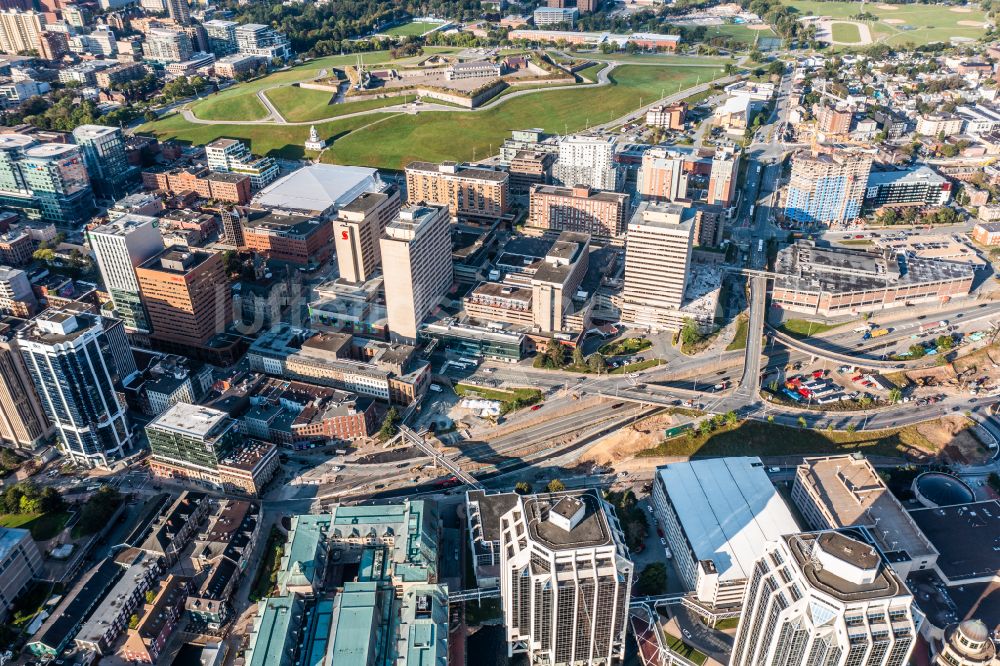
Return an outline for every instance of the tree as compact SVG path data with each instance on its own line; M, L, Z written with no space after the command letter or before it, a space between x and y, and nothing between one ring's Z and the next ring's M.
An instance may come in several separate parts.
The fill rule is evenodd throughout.
M941 350L949 350L953 347L954 343L954 338L950 335L940 335L935 341L936 346Z
M542 367L553 369L559 369L564 365L565 347L559 342L552 337L548 342L544 351L542 359Z
M807 423L806 419L802 416L801 415L798 419L798 423L801 428L805 428L807 427Z
M574 366L578 367L582 367L586 365L586 359L585 359L581 345L577 345L573 350L572 354Z
M158 117L156 113L151 110L147 110L143 115L144 120L147 122L151 122L156 121Z
M733 411L728 411L724 417L726 424L730 426L734 426L738 421L737 414Z
M115 489L107 485L102 485L87 501L82 508L78 525L81 532L86 535L97 533L108 524L122 500L121 494Z
M588 357L587 362L590 371L599 374L603 374L606 370L607 364L603 355L598 352L595 352Z
M398 433L398 428L399 414L393 405L386 413L379 431L378 438L380 442L385 442L393 438Z
M51 263L55 258L55 253L52 249L44 248L35 251L32 256L34 260L41 261L47 263Z
M767 422L769 423L773 423L775 419L774 416L775 415L768 415L767 418Z
M857 429L857 427L855 423L849 423L846 427L847 432L852 433L854 433Z
M648 565L641 571L637 579L636 586L637 591L643 595L657 595L665 593L667 582L667 576L666 565L661 562L656 562Z
M138 614L132 614L129 619L128 625L130 629L134 629L139 625L140 618Z
M532 487L530 483L524 481L520 481L515 484L514 488L514 492L519 495L527 495L532 493Z
M888 391L888 398L891 403L898 403L902 398L902 391L898 388L894 388Z
M145 594L145 600L147 604L152 604L156 597L156 592L153 590L148 590Z
M61 494L54 487L46 487L42 492L39 499L39 508L44 513L56 513L64 511L66 507L66 503Z
M689 346L695 344L700 338L700 333L697 324L694 319L689 317L684 319L683 326L681 332L681 341L684 346Z
M553 479L547 484L546 488L547 492L552 493L563 492L566 488L564 484L561 480L557 479Z
M914 344L909 347L910 358L915 359L923 358L926 354L926 350L922 345L918 344Z

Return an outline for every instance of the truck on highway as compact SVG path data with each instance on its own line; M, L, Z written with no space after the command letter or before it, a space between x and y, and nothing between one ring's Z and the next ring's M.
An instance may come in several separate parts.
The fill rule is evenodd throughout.
M931 322L925 323L920 325L919 330L920 333L924 333L934 331L945 328L948 326L947 320L940 320L942 321Z
M890 333L890 329L886 328L876 328L871 331L870 336L871 338L880 337L886 335Z
M758 253L763 252L763 240L761 239L759 240L758 241L758 247L757 249Z

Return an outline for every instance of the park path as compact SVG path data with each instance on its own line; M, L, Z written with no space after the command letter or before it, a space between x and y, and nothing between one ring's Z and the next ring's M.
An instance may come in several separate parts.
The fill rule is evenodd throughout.
M414 105L404 103L306 121L290 121L285 119L266 94L268 90L292 84L283 83L259 90L256 95L269 114L266 118L252 121L212 120L198 118L187 105L180 110L186 122L194 124L215 125L237 124L244 125L271 125L308 126L368 115L388 113L412 113ZM498 97L475 109L470 109L427 102L421 104L419 111L430 111L474 113L490 110L516 97L566 88L583 88L607 86L611 84L610 74L619 65L664 66L664 63L653 63L609 61L600 61L606 64L597 74L596 80L578 84L560 85L519 90ZM700 84L654 103L668 103L675 98L679 99L706 90L709 84ZM719 69L719 64L704 63L678 63L679 66ZM729 82L733 78L728 78L723 80ZM315 75L310 80L320 78ZM643 107L643 113L647 107Z
M284 118L266 95L266 91L289 84L281 84L257 91L257 96L271 114L267 118L253 121L211 120L198 118L191 109L186 106L180 110L186 121L194 124L217 125L237 124L244 125L273 125L308 126L361 116L388 113L410 113L413 103L404 103L306 121L289 121ZM519 90L500 96L477 108L469 109L430 102L421 104L420 111L433 111L473 113L489 110L513 98L529 94L568 88L581 88L606 86L610 84L609 74L619 63L610 62L598 72L597 81L578 84L571 84Z

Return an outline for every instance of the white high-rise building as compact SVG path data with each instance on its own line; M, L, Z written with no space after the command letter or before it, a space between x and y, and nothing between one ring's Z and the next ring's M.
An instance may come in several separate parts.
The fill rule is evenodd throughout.
M146 35L146 41L144 47L144 58L151 60L166 63L184 62L191 59L193 52L191 38L186 32L179 30L171 30L163 28L156 28L148 31Z
M126 327L136 331L151 332L146 312L141 300L139 284L136 275L135 268L164 250L164 243L155 218L139 215L127 214L109 223L88 231L89 242L96 258L104 284L110 295L118 317L123 320Z
M508 644L508 655L527 654L532 664L555 666L606 666L624 657L629 596L634 571L614 509L593 490L546 495L524 496L505 494L476 498L480 510L495 498L498 510L506 508L499 518L500 561L499 578Z
M559 142L559 152L553 175L557 182L567 187L582 185L601 190L617 190L620 183L620 174L614 159L616 138L612 136L571 135L562 137Z
M693 242L693 211L676 204L657 204L642 201L629 223L626 238L624 285L622 296L622 320L656 330L681 327L683 316L680 312L689 272Z
M383 268L385 295L389 331L393 341L408 344L416 343L418 326L451 287L453 282L453 266L450 217L447 206L407 205L400 210L397 216L386 228L380 240L380 250Z
M688 175L684 169L685 155L662 148L654 147L644 152L640 168L637 175L637 182L636 191L639 197L645 200L658 201L674 201L687 198Z
M18 343L29 374L39 395L45 414L55 427L63 454L74 461L89 467L108 468L113 460L121 458L132 443L132 436L124 402L119 400L113 382L118 370L114 346L120 343L107 332L99 316L84 313L48 309L18 333Z
M767 544L764 552L755 564L748 582L730 666L905 666L914 647L919 620L914 611L912 594L862 530L843 530L788 535Z

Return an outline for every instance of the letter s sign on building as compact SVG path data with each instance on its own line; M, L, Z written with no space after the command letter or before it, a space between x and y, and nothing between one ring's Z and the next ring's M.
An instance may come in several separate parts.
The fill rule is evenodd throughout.
M342 236L342 240L348 240L348 231L346 230L342 230L341 235Z

